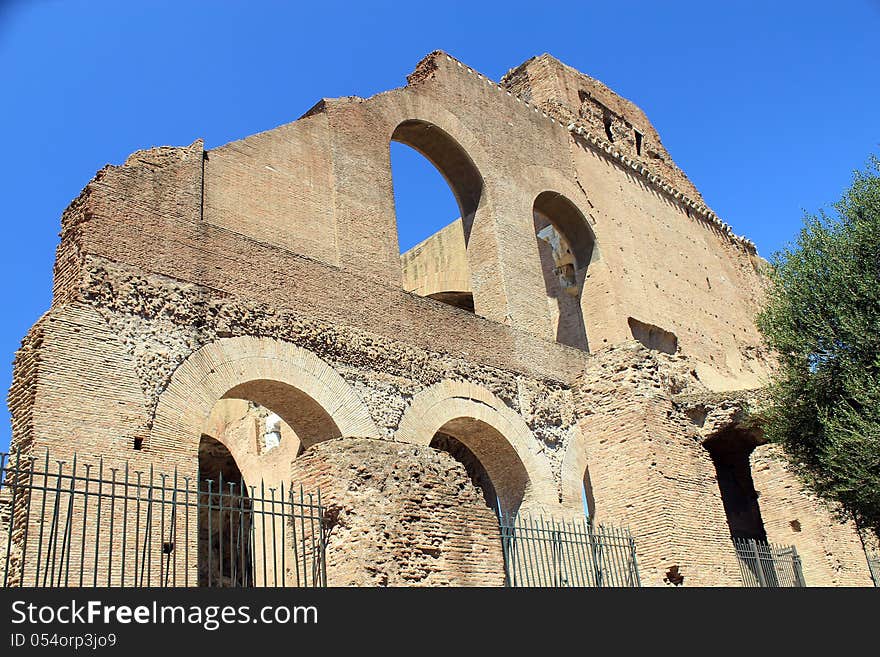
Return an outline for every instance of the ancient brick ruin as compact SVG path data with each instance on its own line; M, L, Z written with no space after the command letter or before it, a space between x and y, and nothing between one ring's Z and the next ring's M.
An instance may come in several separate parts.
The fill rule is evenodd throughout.
M324 99L294 122L208 151L201 143L135 152L123 165L104 167L63 214L51 309L32 327L17 353L10 399L14 452L93 462L197 477L197 471L319 491L331 513L326 564L329 585L503 585L505 568L496 513L582 519L586 497L591 522L627 527L634 535L641 585L742 585L733 536L796 546L807 585L871 585L864 548L856 529L803 490L779 453L764 443L755 413L772 364L753 322L761 300L762 264L753 244L717 218L670 156L643 111L608 88L546 55L528 60L496 83L440 51L420 61L404 87L366 98ZM404 254L399 255L389 150L395 140L423 153L444 174L458 202L461 218ZM72 549L92 549L85 528L65 539ZM40 521L34 504L20 514ZM183 549L164 540L164 553Z

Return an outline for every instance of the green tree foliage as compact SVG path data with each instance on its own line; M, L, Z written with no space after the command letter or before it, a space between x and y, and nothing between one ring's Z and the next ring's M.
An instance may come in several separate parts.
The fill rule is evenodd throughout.
M770 347L776 350L780 366L771 387L771 405L766 417L766 437L781 444L810 488L822 497L836 502L862 526L880 530L880 159L872 157L864 171L856 172L852 184L830 214L807 215L795 245L776 254L772 259L767 304L756 322Z

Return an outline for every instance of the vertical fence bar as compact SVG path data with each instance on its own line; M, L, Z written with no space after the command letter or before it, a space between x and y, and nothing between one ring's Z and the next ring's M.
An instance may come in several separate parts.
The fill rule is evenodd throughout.
M224 565L223 534L224 520L223 509L224 503L223 498L224 494L223 489L223 473L221 469L218 476L218 531L218 568L219 566L218 577L219 587L224 587Z
M270 486L271 500L271 511L270 515L272 527L271 526L272 542L273 586L278 586L277 559L277 548L276 525L276 502L275 498L276 488Z
M189 586L190 561L189 557L190 531L190 522L189 515L190 503L189 499L190 485L190 477L184 477L185 495L185 525L186 529L184 549L185 549L184 562L184 582L185 586ZM199 539L199 529L197 526L196 531L196 538L197 544ZM198 489L196 492L196 500L198 505ZM195 583L198 584L198 574L197 574ZM198 519L198 510L196 515Z
M112 571L114 547L116 536L114 532L115 520L116 490L116 478L117 468L111 468L110 519L109 534L110 538L109 543L109 550L107 572L107 587L112 586Z
M281 563L282 585L286 585L286 542L285 519L287 516L284 506L287 501L285 494L284 482L282 480L280 489L281 511L280 517L276 521L281 523ZM291 512L293 511L293 507L291 505Z
M22 542L22 548L20 560L19 586L24 586L25 582L28 541L29 537L31 512L31 504L34 490L33 481L36 458L28 454L28 480L26 493L27 497L24 516L24 534ZM12 515L10 518L10 532L9 536L11 539L12 533ZM17 473L15 477L20 478L20 473ZM20 447L18 451L20 461ZM14 514L14 505L11 510ZM20 471L20 464L17 469ZM6 555L10 555L9 550Z
M136 471L137 479L136 517L135 528L134 553L134 585L137 586L140 580L139 565L142 561L140 553L140 541L141 493L142 471Z
M56 461L58 468L58 472L56 475L56 482L50 531L47 548L48 551L46 560L47 564L43 579L43 586L46 587L46 577L49 576L50 587L54 581L55 575L55 568L57 556L57 536L59 520L61 489L61 484L64 461ZM49 560L51 556L51 572L49 566Z
M243 478L219 489L215 500L214 480L207 480L207 492L195 483L196 501L190 502L191 478L161 473L151 464L148 480L142 471L132 471L128 461L109 468L110 478L105 477L104 457L91 464L73 453L70 469L63 460L52 461L48 449L39 459L19 453L0 453L0 484L2 488L6 557L1 567L3 586L24 586L31 577L35 586L178 586L177 562L183 559L186 570L183 585L207 582L190 582L190 541L202 535L198 569L212 586L254 586L262 566L264 586L327 586L325 513L320 491L307 493L300 485L298 494L283 483L268 490L263 481L259 495L251 485L249 498ZM506 528L503 532L511 566L522 563L520 548L531 554L536 562L523 576L533 585L541 584L537 573L541 567L558 583L574 583L577 566L566 524L534 520L519 534ZM199 514L207 507L205 520L189 518L190 506ZM180 548L178 530L181 521L185 522L184 546ZM159 560L154 572L152 558L154 549ZM262 561L257 565L256 550L262 551ZM294 560L288 578L288 559ZM511 574L512 581L519 582L522 578ZM527 538L517 546L517 536ZM37 554L29 560L28 550ZM258 545L257 530L263 540ZM262 526L256 528L257 515Z
M122 554L120 580L120 586L125 587L125 565L127 554L128 516L129 477L129 464L126 459L124 470L124 480L123 485L124 489L123 500L123 519L122 542L121 550Z
M97 509L96 532L93 569L93 587L97 587L99 557L100 535L100 526L102 505L103 493L103 456L99 461L98 487L97 496Z
M212 587L213 567L213 550L212 541L213 537L212 524L212 503L213 493L212 489L213 479L208 479L206 483L208 484L207 507L208 505L207 516L207 567L207 586Z
M239 527L238 531L239 569L242 582L241 587L248 587L247 564L245 549L244 533L245 525L244 519L246 492L244 478L240 478L239 487Z
M69 582L70 553L72 550L74 507L74 499L76 483L77 459L77 455L74 454L73 459L68 504L67 518L66 519L64 540L62 544L62 552L64 559L64 578L65 586L68 586ZM60 571L59 573L59 586L60 584Z
M163 473L160 476L161 488L160 513L159 532L161 553L159 556L159 579L160 585L164 585L165 579L165 558L164 547L165 525L166 486L167 475Z
M324 509L321 498L320 488L318 488L318 517L321 540L321 551L320 555L321 563L321 587L327 587L326 559L326 540L327 536L325 532L324 519Z
M177 529L178 489L178 470L175 465L173 481L171 526L169 533L169 545L168 558L172 572L173 586L177 587L177 566L178 558L176 533ZM167 573L168 567L165 568Z
M14 479L21 476L16 472L12 483L12 491L7 538L6 555L4 569L3 584L4 588L8 586L9 572L9 564L11 552L11 541L14 530L15 518L15 513L18 491L17 483ZM0 492L4 484L9 485L6 463L7 457L4 453L0 462ZM17 464L16 471L20 470L21 450L19 446L17 453ZM27 516L24 521L27 523Z

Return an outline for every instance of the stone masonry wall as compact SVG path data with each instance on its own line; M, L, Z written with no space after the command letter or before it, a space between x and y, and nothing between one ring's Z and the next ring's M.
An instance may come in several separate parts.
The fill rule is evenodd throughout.
M701 387L685 360L647 350L634 342L597 354L579 384L579 410L581 432L584 437L595 506L595 522L628 526L634 535L643 585L652 586L679 583L687 585L738 585L741 580L711 459L701 446L688 419L674 410L672 395Z
M777 445L760 445L751 455L752 474L759 497L759 506L769 542L795 546L802 561L804 577L808 586L871 586L872 582L866 561L865 551L852 520L841 519L831 506L805 491Z
M628 526L635 536L644 585L738 585L740 580L712 460L702 444L709 433L740 422L743 408L732 392L761 387L773 365L752 322L762 294L761 262L751 242L737 235L705 206L640 109L600 84L548 57L531 60L497 84L440 51L420 61L406 86L367 98L325 99L293 123L207 151L200 142L133 153L123 165L101 169L62 216L52 307L29 332L17 354L9 400L15 448L38 454L44 448L68 464L74 452L109 468L194 474L200 437L217 401L242 384L270 379L296 390L308 380L320 407L301 414L339 424L292 462L291 479L321 488L332 502L331 582L342 584L499 584L503 577L497 523L460 464L427 446L440 423L465 435L495 421L480 437L514 456L495 471L527 472L543 512L581 515L581 490L588 481L596 521ZM392 138L420 149L441 168L468 213L461 223L465 241L457 269L468 273L475 313L403 290L388 145ZM770 540L796 543L810 584L866 583L854 528L834 521L765 448L752 455L754 477ZM590 353L556 343L533 217L539 196L561 195L588 224L595 241L579 300ZM661 354L633 342L633 325L653 327L676 338L677 352ZM113 534L113 513L89 531ZM685 398L709 398L703 417ZM277 462L269 468L274 479L285 469ZM255 455L248 476L263 466Z
M364 439L339 439L317 444L292 463L291 480L312 489L320 488L330 525L327 549L327 577L329 586L501 586L504 582L504 568L499 527L493 511L486 506L482 493L473 485L463 465L447 454L431 448Z

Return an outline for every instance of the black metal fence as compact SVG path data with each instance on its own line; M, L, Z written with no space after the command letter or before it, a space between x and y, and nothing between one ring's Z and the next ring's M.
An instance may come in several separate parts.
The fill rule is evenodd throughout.
M801 560L794 546L782 546L752 539L744 539L734 538L733 541L740 566L744 587L804 587L805 583L802 570Z
M601 526L594 528L585 521L561 521L552 519L502 516L500 522L507 586L516 587L640 587L634 540L628 531Z
M319 496L279 486L248 485L242 480L224 482L222 472L216 479L155 472L151 465L147 471L133 471L127 462L111 467L102 458L88 464L74 456L70 462L51 461L48 452L38 458L0 453L0 564L3 586L201 586L224 587L274 586L326 586L324 511Z
M870 573L875 587L880 587L880 554L873 552L867 551L866 554Z

